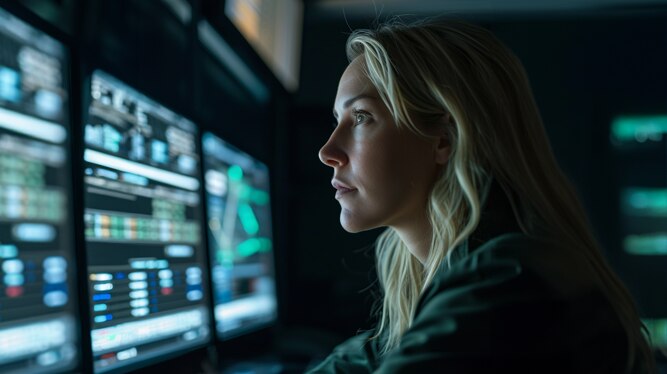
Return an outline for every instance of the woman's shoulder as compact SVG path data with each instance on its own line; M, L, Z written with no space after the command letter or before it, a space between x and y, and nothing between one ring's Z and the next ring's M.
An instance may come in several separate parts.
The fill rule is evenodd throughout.
M593 272L582 251L577 248L570 248L554 239L532 236L518 232L511 232L492 238L468 253L465 242L456 249L460 252L456 260L448 264L443 264L439 270L434 283L454 283L462 281L487 281L494 278L517 283L526 282L537 282L543 287L542 292L551 292L565 297L592 291L595 287L595 283L592 277Z
M575 248L568 248L555 240L533 237L520 233L509 233L492 238L447 267L443 266L421 298L417 309L416 318L437 318L437 314L467 310L477 311L482 315L492 316L494 321L503 314L502 322L513 326L515 332L540 326L551 326L545 336L558 336L561 342L586 332L592 336L601 331L620 331L616 313L599 284L593 277L594 272L580 251ZM475 314L461 313L458 317L466 319ZM562 335L565 330L568 334Z
M602 292L586 276L573 273L586 267L576 255L572 256L556 242L519 234L506 234L490 240L440 272L424 293L417 308L412 326L404 336L396 356L388 359L386 364L393 368L416 368L425 361L416 358L417 351L421 355L430 354L429 363L457 368L493 367L499 369L525 369L536 363L548 364L551 369L544 372L609 372L623 364L625 343L624 333L613 310ZM497 361L483 363L483 358Z

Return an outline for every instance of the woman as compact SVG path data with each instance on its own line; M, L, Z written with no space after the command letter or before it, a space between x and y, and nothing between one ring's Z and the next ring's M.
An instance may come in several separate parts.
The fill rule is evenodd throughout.
M430 21L407 25L389 23L372 30L356 30L347 41L348 66L340 81L333 111L338 124L318 155L323 163L334 169L333 184L341 208L340 223L349 233L387 226L376 242L377 273L383 296L377 327L342 344L312 372L446 373L499 371L653 373L656 366L631 296L602 256L576 194L554 159L524 69L516 57L485 29L459 21L436 22Z

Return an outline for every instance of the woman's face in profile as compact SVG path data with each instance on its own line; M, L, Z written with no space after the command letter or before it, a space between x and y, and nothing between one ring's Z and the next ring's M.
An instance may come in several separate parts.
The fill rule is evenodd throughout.
M320 161L333 168L334 173L332 183L337 190L335 196L341 206L340 223L347 232L357 232L383 226L398 228L416 220L422 221L425 214L427 199L438 170L434 154L434 141L421 137L406 129L398 129L389 110L365 73L365 63L362 55L351 62L341 77L334 105L334 114L337 124L329 139L319 152Z

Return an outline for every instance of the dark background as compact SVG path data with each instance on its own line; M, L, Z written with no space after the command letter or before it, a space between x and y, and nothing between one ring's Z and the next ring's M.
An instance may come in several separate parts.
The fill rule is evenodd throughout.
M379 11L344 12L344 2L305 0L299 90L288 93L224 15L223 0L192 0L192 23L183 25L162 1L130 0L34 0L18 2L51 26L71 46L79 64L73 72L73 83L82 85L91 70L99 67L168 107L194 120L204 130L210 130L266 163L272 170L274 223L280 303L280 326L275 335L284 349L302 337L316 337L312 346L300 348L314 352L330 350L331 345L372 324L369 315L373 300L373 256L371 246L379 230L353 235L342 230L338 221L339 207L329 183L333 172L318 161L317 153L332 131L331 111L339 77L347 65L344 44L351 30L393 15L391 6ZM622 253L619 196L621 186L631 184L628 170L659 187L667 187L667 148L664 141L651 152L629 153L613 149L610 140L610 123L617 115L667 114L667 1L591 1L576 8L561 8L555 3L542 10L520 8L494 12L493 5L502 1L485 0L486 10L474 12L459 10L453 15L487 27L515 52L527 70L556 158L579 192L596 235L613 266L636 297L643 317L667 317L667 257L632 257ZM199 44L195 24L200 19L208 20L266 86L269 95L259 98ZM445 9L426 8L410 14L422 15L451 14ZM406 8L396 8L397 14L406 14Z

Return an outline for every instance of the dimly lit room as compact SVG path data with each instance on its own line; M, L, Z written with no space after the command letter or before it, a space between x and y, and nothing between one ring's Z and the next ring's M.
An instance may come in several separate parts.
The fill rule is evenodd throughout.
M5 373L440 373L538 372L543 373L667 373L667 198L667 0L653 0L0 0L0 372Z

